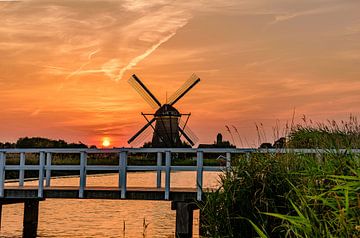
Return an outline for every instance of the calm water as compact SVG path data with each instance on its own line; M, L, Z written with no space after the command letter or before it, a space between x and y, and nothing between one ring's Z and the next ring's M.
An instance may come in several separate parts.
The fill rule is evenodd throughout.
M171 211L171 202L161 201L108 200L51 199L48 199L40 203L39 223L38 232L38 237L153 237L174 237L175 227L175 211ZM3 205L2 218L1 237L21 237L22 233L23 204ZM156 183L156 173L150 172L139 172L135 173L128 173L128 187L133 186L154 187ZM196 176L195 172L177 172L171 174L171 186L178 187L195 187ZM118 182L118 175L110 174L112 175L100 175L88 176L87 181L87 186L112 186L116 187ZM204 187L217 187L218 172L206 172L204 175ZM52 185L67 186L75 186L79 184L79 178L62 178L52 179ZM199 214L196 210L194 213L194 237L198 237L198 224ZM31 182L26 182L25 185L37 185L36 181ZM148 228L144 230L144 222Z

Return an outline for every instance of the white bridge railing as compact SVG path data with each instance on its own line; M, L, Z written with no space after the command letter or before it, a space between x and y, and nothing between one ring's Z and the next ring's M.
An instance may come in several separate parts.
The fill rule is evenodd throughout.
M170 191L170 187L171 171L196 171L196 183L197 199L201 200L202 196L203 174L204 171L223 171L229 169L231 165L231 158L233 154L268 153L288 153L319 154L328 153L332 150L310 149L221 149L219 148L213 149L171 148L130 148L108 149L38 149L0 149L0 198L4 197L5 181L5 174L7 170L19 171L19 187L24 187L25 171L29 170L38 171L38 197L43 198L44 187L50 187L51 181L51 171L79 171L80 175L79 190L79 198L83 198L86 187L86 181L87 171L113 171L119 174L118 188L121 193L121 198L126 199L127 183L127 171L157 171L156 182L156 188L161 188L161 173L165 172L164 197L165 201L169 199ZM118 165L87 165L87 158L89 154L117 154L119 159ZM128 165L128 154L138 154L140 153L152 153L157 155L157 164L152 166L146 165ZM52 165L52 154L80 154L80 165ZM172 155L176 153L189 153L196 154L196 166L176 166L172 165ZM204 158L204 153L220 153L225 155L226 162L226 166L204 166L203 162ZM29 165L25 164L26 154L39 154L39 165ZM20 160L19 165L10 165L6 164L6 160L7 154L19 154ZM350 152L359 154L360 150L337 150L333 152L340 153ZM165 165L162 164L162 157L165 153Z

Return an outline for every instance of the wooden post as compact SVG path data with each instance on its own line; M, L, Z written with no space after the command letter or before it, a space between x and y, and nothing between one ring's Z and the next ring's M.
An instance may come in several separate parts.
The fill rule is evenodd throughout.
M165 164L166 168L165 173L165 196L164 198L165 200L169 200L170 190L170 181L171 163L171 153L170 151L166 151L165 154Z
M25 153L23 152L21 153L20 154L20 163L19 178L19 186L22 187L24 186L24 176L25 178L24 174L25 172L24 168L25 164Z
M226 154L226 170L229 171L231 166L231 154L232 153L228 152Z
M126 192L127 174L127 155L128 157L127 151L123 151L121 152L120 153L120 168L119 183L121 190L121 198L124 199L126 198Z
M197 182L196 186L197 190L197 200L200 201L202 200L202 195L203 177L203 151L198 151L197 154Z
M194 204L186 202L173 202L172 204L172 208L177 210L176 211L176 222L175 237L180 238L191 238L193 232L192 228L193 224L193 211L195 207Z
M38 220L39 206L39 200L33 199L29 199L24 201L24 210L23 229L23 237L26 238L35 238L37 235Z
M39 163L39 174L38 197L41 198L43 197L44 181L44 176L45 160L45 152L40 152Z
M162 152L157 152L157 188L161 188L161 174L162 158Z
M3 204L1 202L0 204L0 233L1 231L1 227L2 221L1 223L2 217L2 208Z
M84 193L86 185L86 170L87 160L87 156L86 152L81 152L80 157L80 183L79 194L79 198L84 198Z
M6 156L5 152L0 152L0 197L4 197L4 187L5 185L4 186L5 178L5 164Z
M52 155L49 151L46 155L46 176L45 187L50 187L51 175L51 165Z

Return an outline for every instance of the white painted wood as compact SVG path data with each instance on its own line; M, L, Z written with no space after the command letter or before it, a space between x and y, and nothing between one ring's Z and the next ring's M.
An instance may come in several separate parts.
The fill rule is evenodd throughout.
M165 197L164 195L165 200L169 200L170 194L170 183L171 165L171 151L166 151L165 154L165 187Z
M229 171L231 166L231 154L232 153L228 152L226 154L226 170Z
M0 149L0 196L4 197L5 174L6 170L12 170L19 171L19 185L24 186L24 171L31 170L35 170L39 171L38 197L43 197L44 183L44 174L46 169L46 186L50 186L51 170L80 171L80 178L79 197L83 198L86 187L86 171L89 170L95 171L110 170L119 172L119 187L121 191L121 198L126 198L127 182L127 171L157 171L156 187L161 187L161 174L163 170L165 174L165 180L164 184L165 190L164 199L170 199L170 180L172 171L196 171L197 200L201 200L202 196L203 176L203 171L221 171L231 169L231 157L235 154L245 154L245 159L250 159L250 153L293 153L312 154L320 156L324 153L344 153L346 150L336 150L298 149L227 149L202 149L198 150L190 148L120 148L118 149L108 149L104 150L94 149L6 149ZM119 165L95 165L87 166L87 153L107 153L118 154L119 158ZM128 153L155 153L157 156L157 164L150 166L127 166ZM58 153L62 154L73 153L80 153L80 165L51 165L51 153ZM197 162L196 166L171 166L171 153L196 153L197 157ZM203 166L203 161L204 153L226 153L226 166ZM40 153L39 165L25 165L25 159L26 153ZM6 165L6 153L20 153L20 165ZM360 149L346 151L349 153L360 154ZM165 166L161 162L161 158L163 153L165 153Z
M22 187L24 186L24 180L25 174L24 176L25 172L24 170L25 164L25 153L23 152L21 153L20 154L20 162L19 177L19 186Z
M85 152L81 152L80 155L80 181L79 194L79 198L83 198L86 186L86 175L87 157L87 153Z
M120 176L119 174L120 179L121 197L123 199L127 198L126 197L126 192L127 174L127 158L128 156L127 151L122 151L120 154Z
M46 155L46 176L45 187L50 187L51 183L51 166L52 154L49 152L47 152Z
M43 197L44 183L44 178L45 160L45 152L40 152L39 161L39 175L38 192L38 197L41 198Z
M4 192L5 176L5 166L6 154L4 152L0 152L0 197L4 197Z
M202 196L203 178L203 151L198 151L197 154L197 179L196 183L197 193L197 200L200 201L202 200Z
M196 153L197 149L195 148L129 148L107 149L76 149L78 148L71 149L37 148L32 149L0 149L0 152L13 153L19 153L23 152L28 153L39 153L40 151L54 153L61 153L65 154L70 153L80 153L81 150L89 154L94 153L98 154L105 153L112 153L117 154L123 151L128 151L128 153L153 153L169 151L172 153ZM350 149L352 150L341 149L335 150L337 149L264 149L242 148L202 148L203 153L224 153L229 152L233 154L241 154L250 152L255 153L299 153L303 154L330 153L344 153L346 152L356 154L360 154L360 149Z
M156 175L157 179L157 188L161 188L161 174L162 158L162 154L161 152L157 152L157 177Z

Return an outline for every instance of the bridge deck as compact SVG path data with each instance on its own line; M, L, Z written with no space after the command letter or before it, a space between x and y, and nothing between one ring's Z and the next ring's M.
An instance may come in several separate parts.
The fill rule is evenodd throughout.
M141 200L164 200L165 188L147 187L127 187L126 195L126 199ZM44 187L43 198L79 199L79 186L52 186L50 187ZM83 198L88 199L121 199L121 190L117 187L90 187L90 186L85 189ZM11 199L38 198L38 186L26 186L22 187L16 186L6 186L4 190L5 195L4 198ZM169 200L180 201L196 199L197 192L196 188L171 188L170 193Z

